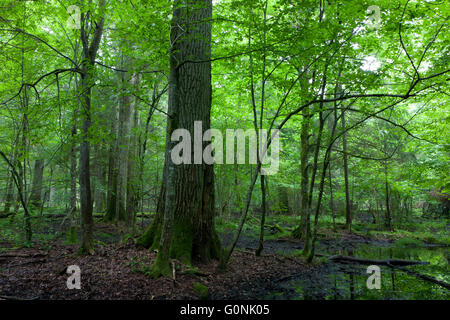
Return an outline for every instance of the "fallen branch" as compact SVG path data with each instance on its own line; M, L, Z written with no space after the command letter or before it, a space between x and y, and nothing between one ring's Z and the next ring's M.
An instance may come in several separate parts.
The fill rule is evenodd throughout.
M14 212L10 212L5 214L0 214L0 219L5 218L6 218L15 214Z
M375 260L359 258L346 256L336 255L338 256L332 256L328 258L329 260L337 262L343 262L363 264L372 265L376 265L397 266L420 265L426 265L430 262L414 261L397 259L379 260Z
M450 290L450 284L447 283L443 281L437 279L431 276L426 275L419 273L415 271L409 270L408 268L397 266L391 265L391 267L398 269L405 272L406 273L412 275L416 277L432 283L436 284L445 288L448 290Z
M285 233L285 230L277 224L273 225L271 225L265 224L264 227L274 232L277 231L280 233Z
M40 298L36 297L30 298L29 299L25 298L22 298L14 296L5 296L1 295L0 298L0 300L37 300Z
M47 253L28 253L30 254L24 253L20 253L8 252L10 253L6 253L0 254L0 258L12 258L17 257L28 258L43 257L47 256Z
M36 259L38 260L33 260L21 263L14 264L12 265L8 265L9 268L14 267L26 265L30 264L39 263L46 263L47 261L47 259Z

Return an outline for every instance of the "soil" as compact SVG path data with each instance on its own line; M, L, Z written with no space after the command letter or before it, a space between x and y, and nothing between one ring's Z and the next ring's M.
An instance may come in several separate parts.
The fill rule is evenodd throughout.
M183 274L181 270L176 272L175 278L163 278L153 279L145 273L156 257L156 253L145 249L137 249L131 241L127 245L111 244L97 247L95 255L87 256L78 256L76 247L55 243L49 250L45 251L34 248L9 251L0 255L0 298L5 299L159 299L197 299L201 297L193 289L195 282L200 282L209 288L209 299L241 299L261 297L280 281L292 274L310 271L312 267L296 260L267 254L257 258L253 252L239 250L234 253L225 273L218 269L217 262L198 266L197 274ZM66 281L69 276L66 271L69 265L78 265L81 270L81 290L67 288Z
M148 275L157 253L149 250L136 248L133 239L129 239L127 243L121 243L120 228L114 225L96 221L94 236L97 244L95 254L88 256L77 255L77 245L65 245L63 233L56 237L53 243L44 245L35 244L34 248L11 249L12 246L4 243L3 248L10 248L5 252L0 254L0 299L150 299L199 299L201 295L194 290L194 285L198 282L209 288L209 299L261 299L280 289L286 281L292 278L301 279L305 282L320 286L317 280L322 278L318 275L323 271L324 265L307 264L296 258L285 257L285 255L303 249L302 241L283 239L265 241L263 255L258 258L253 254L258 245L258 239L243 234L240 239L225 272L219 269L217 262L195 265L198 269L195 274L185 272L187 268L177 261L173 261L176 267L175 278L165 278L153 279ZM327 236L318 242L318 252L338 252L343 248L350 249L360 243L370 241L363 237L343 232L335 239ZM78 265L81 270L81 290L67 290L66 282L69 275L66 271L69 265ZM64 229L59 219L46 224L44 232L48 234L57 229ZM231 243L231 233L221 235L223 246ZM380 246L387 242L380 241Z

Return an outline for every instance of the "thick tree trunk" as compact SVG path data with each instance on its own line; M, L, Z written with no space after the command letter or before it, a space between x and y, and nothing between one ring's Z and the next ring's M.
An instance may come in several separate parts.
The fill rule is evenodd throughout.
M36 159L38 160L35 160L33 176L32 187L31 193L29 201L30 205L36 207L36 208L40 208L42 204L42 184L44 168L44 160L40 159Z
M177 258L189 264L195 259L206 261L220 257L220 242L214 227L214 175L213 166L204 163L175 165L171 159L171 151L174 144L171 140L171 136L174 130L181 128L188 130L194 139L194 121L201 121L202 127L202 133L210 128L211 94L211 64L210 60L211 44L211 29L210 20L212 16L212 0L197 0L188 2L187 7L180 1L175 1L171 37L172 44L170 61L171 69L169 84L169 104L167 126L165 165L166 174L165 199L164 215L157 218L153 224L146 233L146 243L140 243L148 246L152 244L160 249L154 267L154 276L162 275L170 275L169 257ZM191 149L194 150L194 144L190 141ZM196 63L186 61L206 61ZM205 142L201 146L207 146Z

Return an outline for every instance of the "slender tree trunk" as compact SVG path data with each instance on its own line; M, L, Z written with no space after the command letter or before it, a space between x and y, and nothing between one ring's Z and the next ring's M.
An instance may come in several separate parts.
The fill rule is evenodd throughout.
M347 147L347 143L346 134L344 133L342 137L343 157L344 178L345 184L346 212L346 222L345 226L351 233L352 219L351 204L349 190L348 168ZM342 108L341 117L342 130L345 130L345 112Z
M75 138L77 134L77 110L74 110L73 120L73 124L71 132L72 140L71 144L70 157L71 161L70 168L70 185L69 208L69 214L72 220L75 212L76 212L77 192L76 182L77 176L77 154L76 149Z
M81 76L81 109L82 125L81 134L79 170L80 183L81 225L81 240L80 253L91 253L93 250L93 216L92 218L93 206L90 179L90 151L89 130L91 126L91 90L94 83L94 68L95 60L100 43L103 31L105 6L105 0L99 0L100 10L100 21L95 24L95 29L93 33L91 42L89 45L89 37L87 33L89 29L86 25L90 14L82 13L81 18L83 21L81 31L81 42L83 46L83 58L81 68L82 75ZM90 24L94 29L94 22Z
M388 180L388 172L387 161L384 162L385 180L385 202L386 206L385 215L385 225L386 229L391 230L392 230L391 220L390 203L389 183Z
M301 179L300 202L300 224L298 228L294 230L293 235L296 238L300 239L304 239L307 233L307 227L309 223L308 194L308 186L309 174L308 176L309 165L308 161L309 155L309 124L311 116L310 116L308 108L304 108L302 112L303 118L301 128L301 148L300 161Z
M138 128L139 122L139 111L136 104L137 104L136 99L130 106L130 111L133 116L133 120L131 132L129 139L129 148L127 166L127 173L126 196L126 223L128 228L134 231L136 211L137 207L137 201L138 177L137 173L138 167L138 154L137 150L138 146L138 141L136 132L136 128ZM138 75L136 75L135 84L137 85L139 81Z
M106 209L105 220L110 221L114 220L116 202L117 184L117 156L118 122L118 105L114 104L111 110L111 134L115 139L111 142L108 154L108 176Z
M332 216L333 226L333 230L336 231L335 214L333 196L333 187L331 169L331 162L330 160L329 169L329 178L330 196L330 208ZM330 153L330 159L331 157L331 151Z
M261 187L262 198L261 205L261 218L260 231L259 246L255 253L256 256L260 256L261 253L263 249L264 241L264 229L266 213L267 210L266 205L266 194L265 181L266 179L264 175L260 175Z

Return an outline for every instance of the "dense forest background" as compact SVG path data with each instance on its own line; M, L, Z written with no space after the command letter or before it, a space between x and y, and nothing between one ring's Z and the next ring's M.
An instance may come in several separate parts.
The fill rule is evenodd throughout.
M263 249L267 232L304 241L303 253L310 262L315 254L315 243L329 231L414 237L429 242L447 242L450 199L450 107L448 90L450 47L448 19L450 8L447 1L216 0L163 1L155 0L100 1L52 0L32 1L5 0L0 3L0 210L2 243L30 246L45 244L56 236L79 245L80 252L93 253L96 246L95 225L106 223L116 226L121 242L133 238L139 246L160 248L153 275L170 275L169 255L190 264L195 257L203 261L220 260L226 266L242 230L253 230L258 239L257 256ZM193 121L202 120L206 129L280 130L279 171L274 175L260 175L261 159L255 164L173 165L167 155L173 144L168 138L175 128L193 129ZM47 218L61 218L51 233L41 231L51 225ZM232 235L226 245L220 241L223 230ZM420 224L433 227L418 230Z

